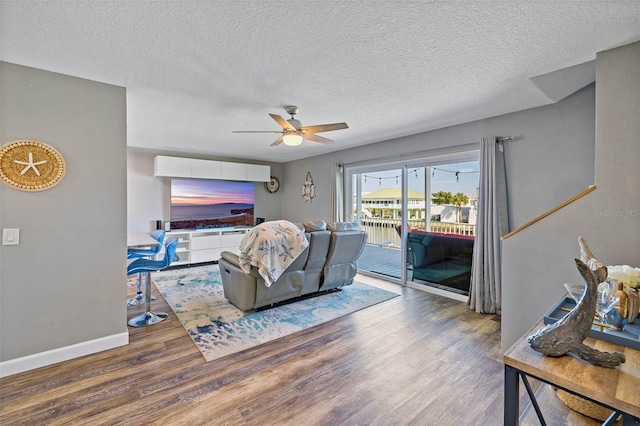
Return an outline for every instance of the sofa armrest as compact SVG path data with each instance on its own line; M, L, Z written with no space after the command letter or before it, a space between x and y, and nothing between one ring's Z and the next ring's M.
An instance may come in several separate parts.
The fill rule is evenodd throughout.
M228 251L223 251L221 254L221 258L234 265L239 267L239 256L235 253Z
M240 267L239 256L233 252L227 251L222 251L220 259L225 261L229 263L238 269L242 270ZM252 266L250 272L248 275L255 278L261 278L261 277L256 267Z

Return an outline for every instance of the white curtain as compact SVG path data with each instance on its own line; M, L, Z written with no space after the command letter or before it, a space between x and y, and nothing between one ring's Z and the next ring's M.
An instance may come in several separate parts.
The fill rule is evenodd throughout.
M330 221L335 222L339 222L344 221L344 186L343 165L338 163L332 165L332 170L331 177L332 181L330 187L330 203L331 213Z
M468 302L469 308L480 313L494 313L501 314L501 236L508 232L508 217L505 168L503 146L493 137L481 139L480 166L480 182L476 234L473 251L471 282Z

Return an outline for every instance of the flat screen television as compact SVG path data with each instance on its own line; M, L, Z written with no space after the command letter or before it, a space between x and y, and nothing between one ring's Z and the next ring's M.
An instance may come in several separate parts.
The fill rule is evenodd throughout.
M171 179L171 229L201 229L240 226L254 226L254 183L223 180L187 179Z

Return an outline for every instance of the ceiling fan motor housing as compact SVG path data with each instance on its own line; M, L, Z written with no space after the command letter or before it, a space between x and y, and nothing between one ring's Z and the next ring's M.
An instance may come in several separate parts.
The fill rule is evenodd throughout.
M293 105L287 105L289 106L285 106L285 109L288 114L292 117L286 121L297 130L299 130L301 126L301 122L294 117L298 112L298 107Z
M292 118L288 120L287 120L294 128L299 130L301 126L301 122L299 120Z

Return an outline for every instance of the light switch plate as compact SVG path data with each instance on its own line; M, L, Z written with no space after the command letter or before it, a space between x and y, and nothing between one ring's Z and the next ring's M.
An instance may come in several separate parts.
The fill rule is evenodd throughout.
M6 228L4 229L3 230L3 235L2 244L5 245L18 245L19 243L19 229L17 228Z

